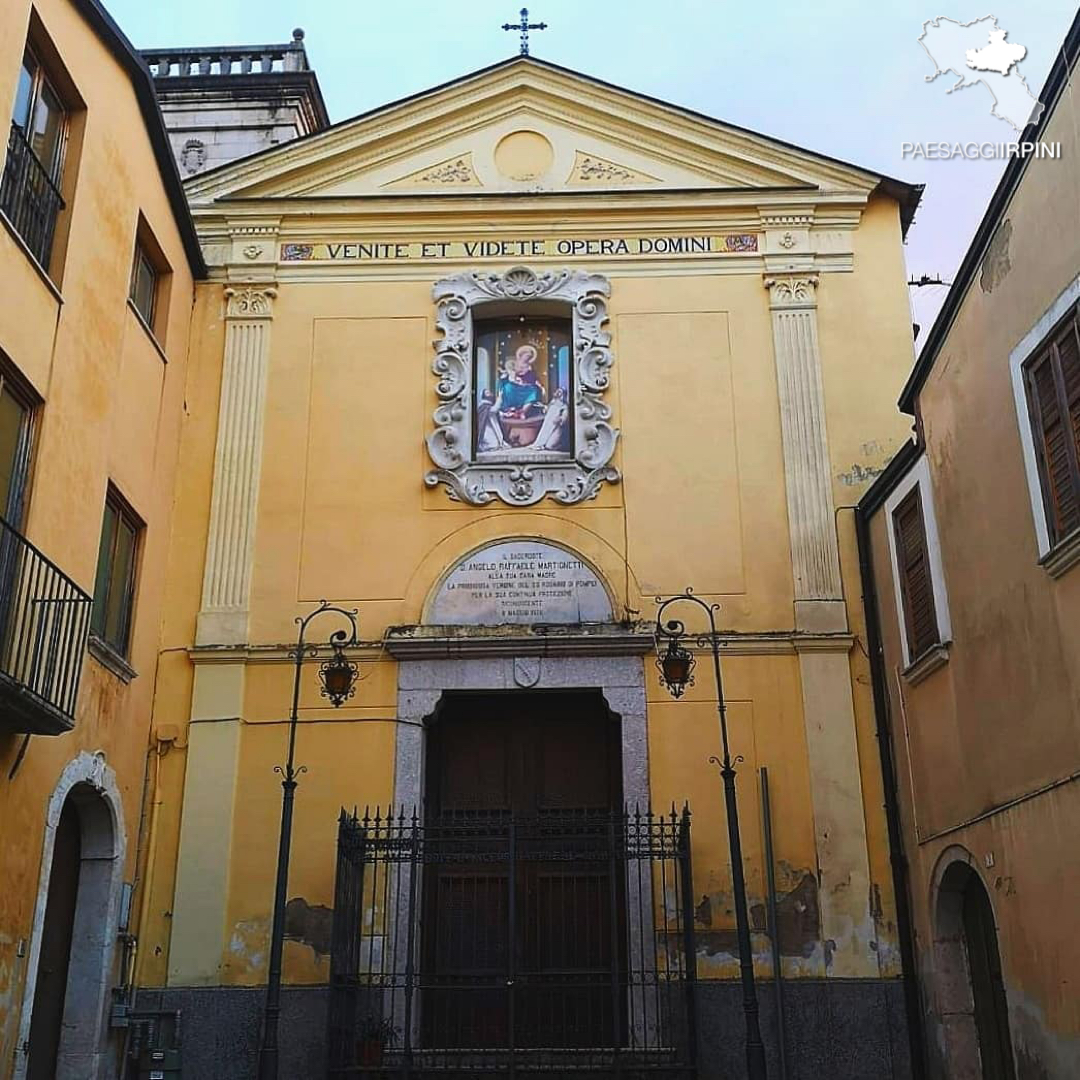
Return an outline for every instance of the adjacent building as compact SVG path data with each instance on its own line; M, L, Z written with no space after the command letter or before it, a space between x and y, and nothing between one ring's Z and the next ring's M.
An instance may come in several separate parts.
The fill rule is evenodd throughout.
M640 1064L668 1076L739 1076L744 1060L730 865L720 778L716 688L704 656L683 700L672 700L655 677L654 597L686 589L719 605L765 1043L779 1070L781 1018L792 1075L908 1077L910 1065L898 916L863 628L852 508L910 431L893 404L913 361L902 246L919 189L530 57L517 57L394 104L191 177L186 186L210 277L196 289L180 464L153 717L153 816L137 967L141 1007L182 1011L184 1069L204 1079L251 1073L265 992L284 763L297 621L327 597L338 609L310 623L307 639L328 662L330 633L341 630L362 680L339 708L320 695L316 663L301 671L295 821L286 924L282 1075L318 1075L328 1062L357 1076L408 1066L472 1076L563 1062L598 1076ZM768 770L771 829L766 836L761 771Z
M137 857L147 772L153 768L148 749L186 374L193 287L205 268L148 75L127 41L95 0L14 0L0 8L0 101L7 110L0 185L0 723L0 1076L76 1080L116 1074L125 1032L112 1025L112 1007L130 1000L135 924L130 891L146 866Z
M1080 20L1074 23L1040 96L1046 111L1024 134L1025 140L1061 143L1059 160L1011 160L901 397L900 408L915 419L915 434L859 504L875 691L887 746L886 783L899 809L931 1077L1066 1079L1080 1075L1080 993L1077 989L1080 798L1080 176L1075 69L1080 49Z

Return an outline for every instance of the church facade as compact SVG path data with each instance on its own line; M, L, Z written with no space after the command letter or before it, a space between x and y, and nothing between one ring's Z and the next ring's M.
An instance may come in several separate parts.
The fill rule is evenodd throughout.
M185 1067L201 1077L242 1075L253 1066L267 971L279 818L296 621L329 601L307 632L325 662L331 633L342 629L360 681L339 708L320 695L315 661L301 670L293 847L285 922L283 1075L315 1075L328 1059L352 1075L385 1075L394 1062L493 1076L507 1063L670 1066L670 1075L737 1076L745 1065L732 889L711 656L699 649L694 681L676 701L657 678L656 600L686 590L717 605L763 1036L775 1071L783 1048L794 1075L909 1076L899 917L869 682L852 507L908 435L894 402L913 360L902 248L918 188L521 56L301 139L195 175L185 184L210 276L197 289L152 738L159 747L137 969L142 1004L183 1013ZM690 639L706 625L685 613Z

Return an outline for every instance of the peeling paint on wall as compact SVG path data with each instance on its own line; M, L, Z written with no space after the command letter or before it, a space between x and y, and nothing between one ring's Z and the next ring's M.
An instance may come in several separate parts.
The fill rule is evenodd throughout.
M794 889L777 897L777 930L781 953L809 958L820 938L820 927L817 880L813 873L806 871L798 885Z
M229 939L223 972L243 979L252 977L265 978L265 970L269 940L269 921L265 918L240 921L236 924Z
M1012 231L1011 220L1005 219L998 226L992 238L982 262L980 274L980 287L985 294L990 294L996 286L1002 282L1010 271L1009 245Z
M884 469L874 466L867 467L857 462L846 472L837 473L837 479L846 486L855 486L869 483L881 475Z
M1056 1080L1068 1077L1080 1077L1080 1036L1068 1036L1048 1029L1044 1012L1036 1001L1022 992L1007 989L1012 1042L1016 1061L1017 1080Z
M818 884L815 876L810 870L803 870L800 876L792 874L798 882L793 888L777 896L777 934L782 955L807 959L815 955L821 944L821 935L818 900ZM699 952L708 957L724 954L737 955L737 943L733 909L728 894L704 894L695 908L695 936ZM767 934L767 913L765 901L750 902L749 909L751 929L754 934ZM727 927L714 929L714 920L718 912L723 912Z
M284 935L286 939L306 945L312 949L317 960L329 955L331 950L333 909L323 905L310 905L302 896L289 900L286 905L285 916Z

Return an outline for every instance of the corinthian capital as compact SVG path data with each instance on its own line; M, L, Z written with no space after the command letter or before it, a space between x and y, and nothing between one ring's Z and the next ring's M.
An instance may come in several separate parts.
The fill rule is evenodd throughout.
M226 302L226 318L234 319L271 318L273 313L273 301L277 294L276 286L268 284L227 286L224 291Z
M818 276L811 274L768 277L764 280L764 286L770 291L770 304L772 308L808 308L816 306L816 289L818 282Z

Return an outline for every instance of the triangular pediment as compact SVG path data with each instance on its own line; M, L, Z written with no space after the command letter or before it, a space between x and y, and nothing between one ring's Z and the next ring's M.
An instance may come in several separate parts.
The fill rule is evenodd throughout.
M805 190L870 192L882 178L873 173L607 84L532 58L517 58L344 122L314 136L261 153L193 178L186 186L193 206L205 206L223 198L349 198L386 195L502 194L528 192L557 193L712 190L757 191Z

